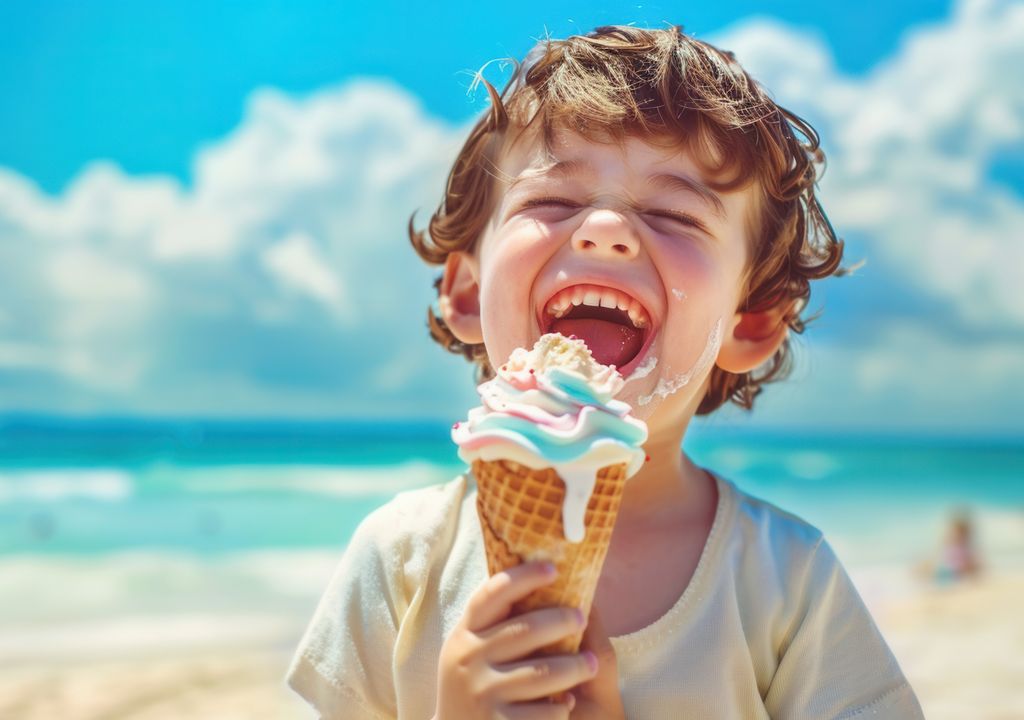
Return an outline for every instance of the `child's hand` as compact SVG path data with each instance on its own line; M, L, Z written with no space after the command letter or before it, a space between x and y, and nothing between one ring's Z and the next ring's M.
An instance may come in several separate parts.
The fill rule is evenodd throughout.
M576 700L576 705L570 716L575 720L625 720L625 713L619 688L616 656L600 618L595 605L591 612L580 650L592 652L598 659L598 672L593 678L573 690Z
M528 563L497 574L490 578L473 594L461 619L443 645L439 661L437 705L434 720L464 720L500 718L540 720L567 718L575 700L568 694L564 702L551 702L550 698L594 677L596 670L593 656L583 654L526 658L538 649L579 630L585 624L577 609L561 607L540 609L509 618L512 604L555 579L555 574L542 563Z

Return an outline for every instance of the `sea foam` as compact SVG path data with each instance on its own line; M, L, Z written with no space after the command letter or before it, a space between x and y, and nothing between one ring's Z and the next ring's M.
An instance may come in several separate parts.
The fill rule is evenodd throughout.
M86 469L45 469L15 470L0 472L0 503L23 502L53 502L77 498L109 502L117 502L127 500L134 493L134 482L129 472L117 469L90 468Z

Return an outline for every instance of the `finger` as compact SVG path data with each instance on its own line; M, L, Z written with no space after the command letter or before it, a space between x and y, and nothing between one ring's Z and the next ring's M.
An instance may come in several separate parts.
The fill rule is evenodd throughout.
M596 606L592 606L580 647L581 651L589 651L595 654L602 669L607 670L616 666L616 659L615 652Z
M480 633L486 647L484 657L492 664L509 662L523 658L543 647L581 630L584 624L582 613L577 609L563 606L533 610L511 618Z
M498 696L507 701L528 701L566 691L593 678L596 674L598 667L597 658L592 653L586 652L581 654L553 656L544 656L509 664L496 666L495 670L499 675L495 682Z
M518 703L498 709L497 717L509 720L566 720L570 717L571 707L568 703L553 703L544 701L525 703Z
M479 631L507 618L513 604L526 596L531 592L552 582L556 576L556 572L550 563L540 562L530 562L497 573L484 582L471 598L466 609L466 626L472 631Z

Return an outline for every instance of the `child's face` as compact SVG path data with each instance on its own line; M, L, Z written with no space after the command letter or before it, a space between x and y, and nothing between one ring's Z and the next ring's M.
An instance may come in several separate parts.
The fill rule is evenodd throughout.
M701 193L685 189L686 182L703 185L700 167L684 152L659 148L632 137L623 146L594 144L571 132L558 132L552 147L556 165L570 161L586 165L576 174L564 175L544 162L538 143L520 142L501 162L498 202L471 261L478 289L480 330L492 365L498 367L516 347L530 347L546 331L581 336L602 363L615 364L628 382L618 397L634 406L635 414L648 419L665 405L678 409L697 404L724 342L729 342L738 323L753 189L718 195L705 186ZM572 307L560 318L554 315L569 297L561 291L583 283L619 290L644 308L633 312L642 327L620 314L621 325L579 318L590 313ZM666 175L685 179L673 183Z

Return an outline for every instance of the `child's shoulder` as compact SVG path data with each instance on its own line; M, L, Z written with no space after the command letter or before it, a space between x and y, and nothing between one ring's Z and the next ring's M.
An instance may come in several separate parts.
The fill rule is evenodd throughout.
M720 478L731 497L733 508L733 531L741 540L745 547L759 549L777 554L784 551L788 554L806 557L816 552L824 542L824 535L820 529L795 513L786 510L773 503L742 490L731 481Z
M398 492L391 500L369 513L360 524L356 533L380 541L394 542L409 539L419 539L436 533L450 524L452 517L460 512L467 489L467 479L464 473L447 482Z
M757 589L747 599L759 603L774 591L781 602L800 608L812 598L820 596L830 584L845 576L845 570L820 529L798 515L768 501L745 492L728 481L724 481L730 495L733 508L725 555L720 566L726 575L756 581L751 585L740 581L736 587Z
M374 588L373 592L387 593L399 608L412 597L412 592L426 580L435 567L449 562L461 527L467 525L466 476L460 475L448 482L400 492L388 502L369 513L359 524L345 550L340 570L335 573L343 587L355 579Z

